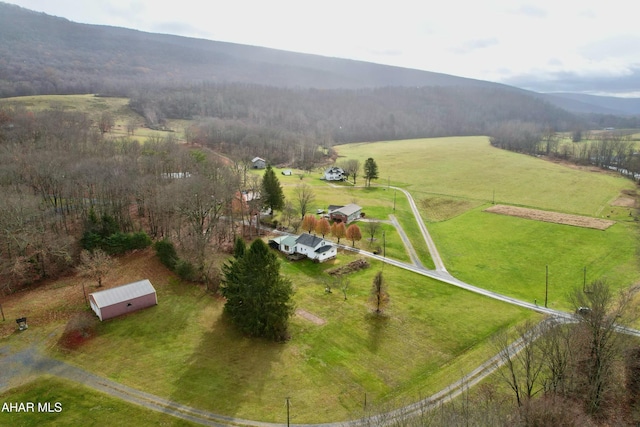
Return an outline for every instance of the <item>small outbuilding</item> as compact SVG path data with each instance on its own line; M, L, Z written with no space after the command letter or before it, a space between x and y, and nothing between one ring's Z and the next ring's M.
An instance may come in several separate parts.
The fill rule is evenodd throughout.
M254 169L265 169L266 167L266 160L263 159L259 157L256 157L251 160L253 170Z
M361 217L362 215L362 207L352 203L345 206L330 206L329 211L329 215L331 220L344 222L346 225Z
M157 297L155 289L149 280L146 279L125 285L105 290L92 293L89 295L90 305L92 309L100 319L102 321L155 305L157 305Z

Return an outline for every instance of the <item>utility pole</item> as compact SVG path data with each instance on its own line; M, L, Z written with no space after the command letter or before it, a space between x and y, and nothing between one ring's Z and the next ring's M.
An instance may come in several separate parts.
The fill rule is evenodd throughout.
M396 192L398 191L394 189L394 198L393 211L395 214L396 206Z
M546 267L546 276L545 293L545 308L547 308L548 298L548 264Z
M82 285L84 298L85 302L85 304L89 305L88 303L87 296L85 288L84 281L83 281Z
M383 230L383 257L386 258L386 237L385 230Z
M0 305L0 312L2 315L2 320L5 321L5 317L2 307L1 303Z
M290 425L290 397L286 397L287 418L287 427L291 426Z

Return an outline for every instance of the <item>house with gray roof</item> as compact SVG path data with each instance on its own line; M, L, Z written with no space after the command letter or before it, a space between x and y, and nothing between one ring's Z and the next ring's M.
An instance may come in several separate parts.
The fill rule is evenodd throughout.
M331 220L336 221L340 221L346 224L350 223L355 220L361 217L362 213L362 207L354 203L343 206L330 206L329 212L329 216Z
M322 262L333 259L337 256L337 247L331 242L323 238L306 233L299 236L281 236L270 240L270 246L276 248L290 256L294 255L298 255L309 258L315 262Z
M90 305L92 309L100 319L102 321L155 305L157 305L157 297L155 288L148 279L143 280L105 290L92 293L89 296Z

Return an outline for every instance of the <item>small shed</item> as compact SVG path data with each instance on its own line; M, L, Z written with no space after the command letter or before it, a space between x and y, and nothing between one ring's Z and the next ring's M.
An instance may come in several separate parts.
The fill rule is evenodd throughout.
M266 166L266 160L263 159L259 157L256 157L252 159L252 168L255 169L264 169Z
M155 305L157 305L157 297L155 289L149 280L146 279L106 290L91 293L89 296L91 308L102 321Z

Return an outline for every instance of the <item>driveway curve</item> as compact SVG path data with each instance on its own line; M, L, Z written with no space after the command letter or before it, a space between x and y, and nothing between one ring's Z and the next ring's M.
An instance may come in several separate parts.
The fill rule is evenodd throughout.
M272 423L248 420L221 415L191 407L123 385L45 355L38 346L34 345L20 352L12 352L10 346L0 347L0 393L10 389L22 378L33 378L39 375L48 374L73 381L136 405L199 424L217 427L228 426L281 427L287 424ZM481 295L551 316L545 321L553 321L561 323L577 321L573 314L543 307L480 288L456 279L448 273L415 203L408 191L395 187L391 187L404 193L408 200L434 262L435 270L428 270L412 257L413 265L340 244L341 248L390 264ZM355 427L375 425L395 425L405 417L419 415L423 412L453 399L488 376L502 365L501 356L498 354L482 364L470 373L439 392L420 401L386 413L351 421L313 424L294 424L299 427L333 427L350 426ZM519 340L509 345L510 354L515 354L522 349L523 343ZM640 337L640 331L634 329L619 327L620 332ZM412 248L409 243L407 247L410 253ZM396 227L400 233L401 227Z

